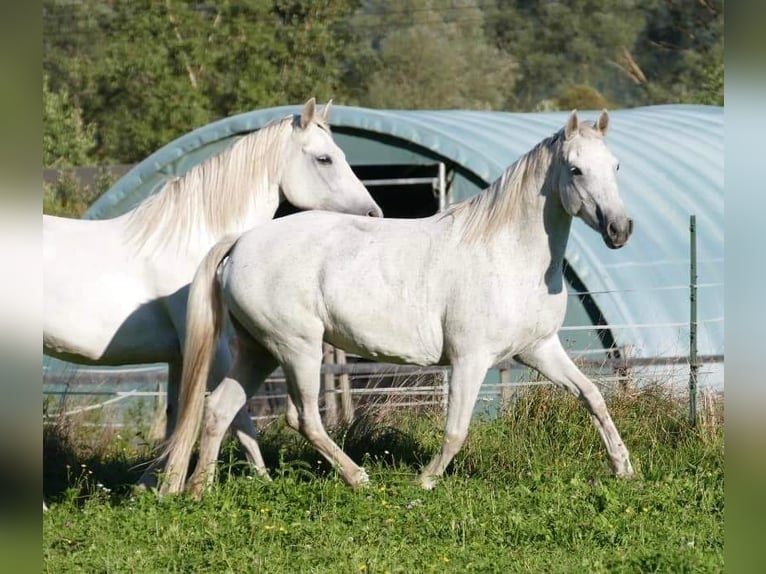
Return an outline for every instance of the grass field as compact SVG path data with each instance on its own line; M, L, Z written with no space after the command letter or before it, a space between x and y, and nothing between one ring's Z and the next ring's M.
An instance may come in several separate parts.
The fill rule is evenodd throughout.
M335 437L356 460L364 463L372 479L369 487L356 491L345 486L300 437L276 423L265 431L261 443L274 480L271 484L252 477L231 446L224 455L218 483L201 503L185 497L158 498L152 493L135 493L130 486L140 472L129 467L147 457L120 437L110 441L65 429L53 429L46 435L46 497L52 508L43 518L44 571L49 572L520 572L718 572L723 570L723 433L722 404L706 404L700 424L691 429L685 421L685 407L658 388L622 392L606 399L641 478L621 481L610 476L598 434L583 409L574 399L552 388L526 389L499 419L473 421L468 442L436 489L428 493L411 484L419 469L437 449L441 439L441 416L436 412L412 413L378 410L363 414L351 428L336 431Z

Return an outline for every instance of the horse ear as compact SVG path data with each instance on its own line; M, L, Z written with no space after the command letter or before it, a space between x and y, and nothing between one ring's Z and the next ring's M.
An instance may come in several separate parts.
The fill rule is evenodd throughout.
M603 135L607 134L609 123L609 115L607 110L603 109L596 123L596 130Z
M301 116L300 124L301 128L305 129L313 119L316 112L316 101L314 97L312 97L305 103L302 111Z
M323 108L321 112L321 116L324 121L326 122L328 121L329 113L333 101L331 98Z
M576 109L571 112L569 117L565 126L565 139L570 139L578 132L579 122Z

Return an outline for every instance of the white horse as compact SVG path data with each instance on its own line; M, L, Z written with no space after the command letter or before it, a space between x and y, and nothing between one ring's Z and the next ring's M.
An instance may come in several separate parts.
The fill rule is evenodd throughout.
M302 433L351 486L367 482L367 475L329 437L322 426L318 406L323 341L372 359L421 365L452 365L445 433L441 449L418 477L423 487L431 488L464 443L479 388L489 367L510 356L575 394L587 408L603 441L613 472L621 477L633 475L629 455L596 386L575 365L562 347L557 333L564 319L567 299L562 266L573 216L579 217L600 234L611 249L625 245L633 229L619 196L616 177L618 163L604 142L609 117L605 110L595 123L580 123L574 111L563 129L536 145L481 194L430 218L415 220L373 220L340 214L305 213L278 220L217 244L203 261L191 287L179 423L166 452L169 458L161 493L176 492L182 488L190 454L205 410L199 463L190 480L190 489L198 496L212 478L223 432L241 406L278 364L282 366L289 386L288 425ZM208 398L204 398L209 363L225 310L232 316L240 350L233 369Z
M175 423L181 367L181 349L185 331L188 287L204 255L225 235L240 233L272 218L283 199L302 209L319 209L380 217L383 213L354 173L332 137L327 122L329 103L318 113L313 97L305 104L300 115L288 116L238 140L233 146L198 165L184 175L165 184L163 188L129 212L113 219L92 221L43 216L44 250L44 353L81 364L118 365L167 361L169 365L166 439ZM235 419L236 433L260 473L266 473L250 417L243 408ZM222 337L216 344L211 381L217 383L232 365L228 345ZM147 470L140 482L149 485L153 479Z

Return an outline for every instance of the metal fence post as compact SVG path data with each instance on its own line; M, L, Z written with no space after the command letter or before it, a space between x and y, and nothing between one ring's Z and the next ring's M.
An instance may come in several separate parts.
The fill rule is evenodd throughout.
M690 215L690 326L689 349L689 363L690 367L689 384L689 422L692 426L696 425L697 419L697 392L698 370L699 368L697 354L697 260L696 237L696 215Z

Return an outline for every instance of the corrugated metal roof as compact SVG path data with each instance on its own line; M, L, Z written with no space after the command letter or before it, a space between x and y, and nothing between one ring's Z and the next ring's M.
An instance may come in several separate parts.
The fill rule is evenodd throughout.
M567 254L568 263L591 292L619 345L633 345L638 356L668 356L686 354L689 310L689 214L696 214L700 289L699 294L699 353L723 354L724 208L724 108L710 106L668 105L612 111L607 142L622 164L618 178L625 203L636 224L634 234L627 246L618 251L608 250L599 236L579 221L573 227ZM329 122L338 131L369 139L385 139L445 160L487 184L535 144L563 126L568 113L515 113L459 110L433 111L377 110L334 105ZM156 152L123 177L93 205L85 217L108 217L129 210L168 178L177 175L234 140L235 135L258 129L271 120L301 110L296 105L254 111L224 119L187 134ZM472 192L467 188L457 189L457 200ZM597 112L581 112L582 119L595 119Z

